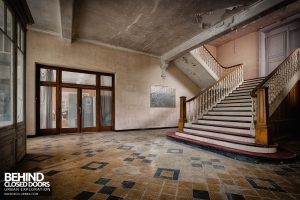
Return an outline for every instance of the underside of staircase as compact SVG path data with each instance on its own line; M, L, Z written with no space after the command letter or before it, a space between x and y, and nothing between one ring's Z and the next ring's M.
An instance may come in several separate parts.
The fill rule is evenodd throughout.
M178 131L166 134L168 137L179 141L213 149L220 151L259 158L280 159L287 159L295 157L295 154L291 153L291 152L279 149L277 144L262 145L255 142L255 136L251 134L252 104L250 93L264 78L255 78L243 81L243 83L222 100L209 110L199 119L190 123L185 123L184 126L183 131Z

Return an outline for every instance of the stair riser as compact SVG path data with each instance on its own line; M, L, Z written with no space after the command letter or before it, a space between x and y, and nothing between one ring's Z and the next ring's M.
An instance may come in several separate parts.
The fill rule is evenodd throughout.
M235 96L231 96L231 95L227 97L226 96L225 100L233 100L246 99L251 100L251 96L249 95Z
M264 78L259 78L255 79L249 80L244 80L243 83L247 83L256 82L260 83Z
M251 99L225 99L220 102L222 103L226 103L224 104L231 103L236 103L234 102L243 103L251 103Z
M237 96L250 96L250 92L240 92L238 93L232 93L228 96L230 97Z
M253 143L255 142L255 139L253 138L240 137L240 136L229 135L217 133L204 131L200 131L191 129L184 129L184 132L194 133L195 134L200 135L198 136L205 135L210 136L217 137L230 140L234 140L242 142L246 142Z
M209 143L216 145L220 145L225 147L237 149L251 152L256 153L275 153L276 151L276 147L269 147L271 148L263 147L249 146L245 145L222 141L217 140L208 138L204 138L199 136L190 135L182 133L176 132L176 135L187 138L202 142Z
M236 111L240 110L244 110L248 111L251 110L251 106L247 107L216 107L211 110L215 111L226 110L224 111L228 110L238 110Z
M198 123L204 123L219 126L217 125L224 126L239 126L241 127L250 128L250 125L252 124L248 123L236 122L225 121L221 121L205 120L198 120Z
M234 112L228 111L219 111L221 112L217 111L219 112L215 111L209 111L208 114L213 115L227 115L225 116L230 115L245 116L251 116L252 113L250 112L248 112L244 111L246 112L238 111Z
M222 103L216 105L218 106L215 107L221 107L219 108L223 107L227 107L238 106L236 107L241 106L247 106L251 107L253 105L250 103L235 103L221 104Z
M250 93L253 89L237 89L233 91L232 94L241 93L246 93L246 92Z
M242 117L226 116L214 116L204 115L203 118L206 119L210 119L223 120L227 120L231 121L229 120L244 121L251 121L252 118L250 117Z
M185 124L186 129L187 128L191 127L192 128L199 128L212 130L223 131L229 131L235 133L246 134L250 134L250 130L241 129L231 128L223 127L213 126L199 125L193 124L191 125Z

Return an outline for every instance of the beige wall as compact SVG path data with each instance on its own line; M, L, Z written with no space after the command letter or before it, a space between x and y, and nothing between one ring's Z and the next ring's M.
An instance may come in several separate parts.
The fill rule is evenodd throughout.
M193 97L200 89L194 84L181 72L175 67L171 65L168 69L167 79L164 81L161 79L160 60L154 57L137 53L115 49L78 41L71 44L65 42L61 39L47 34L29 31L27 37L27 63L26 76L27 80L26 87L27 90L26 99L27 134L35 134L35 63L44 63L52 65L115 73L116 80L115 95L115 107L116 111L115 126L116 130L176 126L179 114L179 96ZM150 87L153 85L164 85L176 88L176 108L150 108Z
M258 50L259 46L258 39L258 35L257 31L252 33L248 34L237 39L236 39L224 44L217 47L217 59L221 64L225 66L229 66L241 63L243 63L244 67L244 79L248 79L258 77L259 68L258 59Z
M206 44L205 46L207 49L208 50L209 50L212 55L216 58L217 58L217 48L214 46Z

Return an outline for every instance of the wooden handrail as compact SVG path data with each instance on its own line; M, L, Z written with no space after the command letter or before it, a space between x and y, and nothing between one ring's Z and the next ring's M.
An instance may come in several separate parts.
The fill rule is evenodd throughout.
M217 60L205 46L204 44L203 46L204 48L210 55L222 68L226 69L233 68L237 66L242 65L242 63L230 66L226 67L219 63Z
M229 72L221 78L216 82L211 85L204 90L202 91L194 97L186 101L187 102L189 102L195 99L200 96L200 95L204 93L214 86L215 85L222 81L223 80L228 76L230 75L242 67L242 64L240 64L239 67L236 68Z
M283 62L281 62L268 76L267 75L261 83L252 90L250 94L251 94L251 97L255 97L253 98L257 97L256 93L259 88L262 88L265 83L280 69L279 66L280 66L289 59L290 59L290 58L296 51L300 51L300 48L295 49Z

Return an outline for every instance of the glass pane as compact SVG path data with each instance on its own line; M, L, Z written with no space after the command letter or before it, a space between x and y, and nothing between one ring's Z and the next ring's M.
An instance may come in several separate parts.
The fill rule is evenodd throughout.
M105 86L112 87L112 76L109 76L101 75L101 79L100 77L101 81L101 86Z
M82 127L96 127L96 90L92 90L84 89L82 91Z
M101 125L104 126L111 126L112 124L112 91L101 91L100 95L101 97Z
M21 41L21 46L20 46L22 51L24 52L25 44L24 39L25 35L24 30L20 27Z
M90 85L96 85L96 75L94 74L79 73L75 72L62 71L62 82L65 83L83 84Z
M41 68L40 71L40 81L50 81L55 82L56 80L56 70L51 69L47 69Z
M9 9L7 9L7 31L8 37L9 35L12 40L13 36L13 25L12 27L13 23L13 18L11 13Z
M24 65L23 60L24 62L23 53L19 50L18 50L17 74L17 122L22 122L24 119L24 98L23 100L24 96L23 90L24 88Z
M56 128L56 87L42 86L40 86L40 129L43 129Z
M73 88L62 88L62 92L61 107L61 118L62 128L77 128L77 89Z
M0 127L11 125L13 121L13 82L12 51L12 44L9 39L0 32L0 40L1 38L0 45Z
M17 27L17 46L20 47L21 45L20 46L21 42L21 34L20 29L20 25L18 22Z
M0 27L3 31L4 29L4 4L2 0L0 0Z

